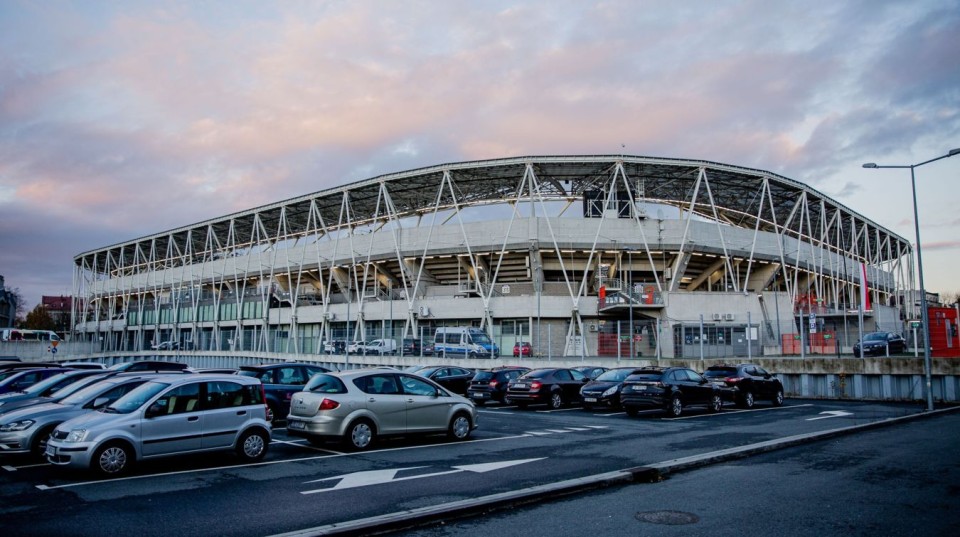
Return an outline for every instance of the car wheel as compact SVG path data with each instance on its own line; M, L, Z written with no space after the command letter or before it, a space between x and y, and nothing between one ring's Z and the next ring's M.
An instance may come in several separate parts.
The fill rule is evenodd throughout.
M236 451L239 457L245 462L255 462L263 459L266 454L269 444L269 436L266 432L256 429L244 433L239 440L236 447Z
M31 444L30 453L31 455L42 458L44 457L47 443L51 435L55 428L55 426L51 426L38 432L35 436Z
M782 388L778 388L773 399L774 406L782 406L784 402L784 393Z
M460 413L455 415L449 426L448 435L452 439L460 441L465 440L470 436L471 430L471 424L470 420L466 414Z
M747 389L740 398L740 402L739 406L743 408L750 409L754 407L755 401L753 392Z
M562 395L560 392L553 392L550 397L549 404L550 408L555 409L560 409L564 403Z
M270 417L269 422L274 428L281 420L279 414L279 410L276 404L272 403L268 403L267 406L270 412Z
M677 417L681 416L683 409L683 404L679 395L673 395L670 402L667 412L673 417Z
M361 451L370 448L374 442L375 438L374 428L371 422L364 419L360 419L351 424L344 439L347 446L355 450Z
M719 394L714 394L711 399L709 410L714 413L720 412L722 409L722 400Z
M132 464L133 460L133 451L128 445L120 443L109 443L97 449L91 462L91 466L94 471L106 476L115 476L120 475L126 472Z
M635 417L639 415L639 409L634 407L625 407L625 411L627 415L631 417Z

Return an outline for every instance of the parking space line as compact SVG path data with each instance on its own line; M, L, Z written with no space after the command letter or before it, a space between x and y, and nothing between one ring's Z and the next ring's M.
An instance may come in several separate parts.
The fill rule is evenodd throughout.
M672 421L724 415L730 415L740 413L776 410L783 410L793 408L797 408L813 406L812 404L798 404L800 405L795 405L775 407L757 408L732 411L723 411L716 413L712 413L689 416L683 416L676 418L664 418L664 421Z
M469 444L531 437L531 434L520 434L501 437L462 441L453 443L418 445L357 452L353 453L339 453L332 455L321 455L273 461L263 461L255 463L243 464L186 470L134 476L121 477L55 485L35 485L37 489L45 491L99 484L110 484L122 481L127 481L204 472L227 470L234 470L240 468L267 466L289 463L306 462L315 460L373 454L397 451L429 448L441 446L447 447L468 445Z
M329 450L311 445L306 445L307 440L303 439L294 441L290 441L272 440L271 443L292 445L317 451L340 455L344 453L332 450Z
M5 465L1 467L8 472L14 472L20 469L46 466L50 466L51 464L47 462L40 463L25 465L17 466Z
M577 407L573 407L569 408L558 409L548 410L538 410L535 412L540 413L546 413L563 412L577 410L581 410L581 408Z
M551 434L551 433L535 431L527 431L526 434L528 434L538 436L542 436Z
M544 429L547 431L553 433L565 433L572 432L568 430L554 429Z
M591 430L590 428L578 427L566 427L566 429L574 431L587 431Z

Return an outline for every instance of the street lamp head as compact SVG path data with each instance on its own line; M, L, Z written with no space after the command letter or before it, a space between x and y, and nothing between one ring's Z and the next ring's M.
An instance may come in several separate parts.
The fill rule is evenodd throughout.
M864 168L878 168L878 165L875 163L865 163L861 166Z
M957 154L960 154L960 148L953 148L955 149L951 149L948 153L948 156L952 156L951 157Z

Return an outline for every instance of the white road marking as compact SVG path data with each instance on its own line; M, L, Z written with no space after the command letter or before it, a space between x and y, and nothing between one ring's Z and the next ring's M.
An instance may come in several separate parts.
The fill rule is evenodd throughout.
M821 412L819 417L809 418L805 421L811 421L841 417L852 416L854 413L838 410L834 411L827 411Z
M688 416L683 416L676 418L664 418L664 421L671 421L700 418L724 415L730 415L739 413L756 412L778 410L784 410L788 409L813 406L813 404L800 404L798 405L782 406L778 407L774 406L769 407L729 411L722 411L718 413L712 413Z
M547 429L545 430L551 433L565 433L572 432L568 430L552 429Z
M551 433L535 431L529 431L525 433L528 434L538 436L542 436L551 434Z
M197 473L227 470L234 470L240 468L267 466L333 458L367 455L375 453L442 447L460 446L477 443L497 441L531 437L530 433L493 438L461 441L453 443L433 444L382 449L352 453L340 453L333 455L320 455L290 459L224 466L150 474L145 475L122 477L103 480L87 481L50 486L46 485L35 485L38 490L51 490L101 484L110 484L118 482Z
M41 463L17 466L7 465L2 466L3 469L10 472L14 472L18 470L18 469L40 467L47 466L51 466L51 464L47 462L43 462L45 463Z
M484 473L544 459L544 458L527 459L468 465L452 466L453 470L448 470L399 478L395 477L398 472L423 468L423 466L381 470L363 471L304 482L313 483L338 480L338 482L332 487L302 491L301 494L305 495L365 486L405 481L465 472Z
M578 407L572 407L570 408L557 409L547 410L538 410L535 412L540 413L547 413L564 412L576 410L582 410Z

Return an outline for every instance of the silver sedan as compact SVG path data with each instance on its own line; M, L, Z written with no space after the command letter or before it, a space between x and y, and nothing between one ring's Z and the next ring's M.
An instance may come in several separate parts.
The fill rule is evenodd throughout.
M409 373L378 369L319 374L312 377L303 390L292 396L290 413L287 418L287 433L291 436L302 437L317 445L328 440L339 440L351 449L364 450L374 444L377 437L445 433L454 440L466 440L478 424L478 414L472 401L451 393L430 380Z

